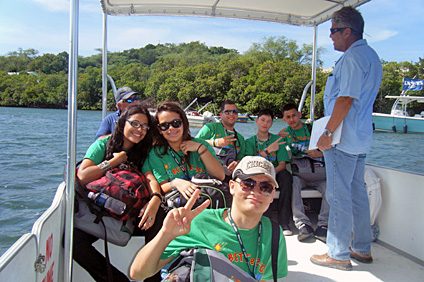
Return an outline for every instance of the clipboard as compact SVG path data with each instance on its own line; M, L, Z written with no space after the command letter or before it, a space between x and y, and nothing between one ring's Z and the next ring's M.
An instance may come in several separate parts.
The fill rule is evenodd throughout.
M311 134L310 142L308 150L318 149L318 147L316 146L319 139L322 135L328 122L330 118L330 116L326 116L314 121ZM332 141L331 145L333 146L340 143L343 124L343 120L333 133L332 136Z

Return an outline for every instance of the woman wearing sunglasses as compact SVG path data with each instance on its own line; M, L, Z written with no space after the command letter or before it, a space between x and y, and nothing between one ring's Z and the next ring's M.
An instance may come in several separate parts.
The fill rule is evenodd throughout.
M194 184L190 182L191 177L199 173L208 174L223 181L225 176L223 167L216 157L215 153L211 146L204 140L192 137L190 133L188 120L184 111L179 104L172 102L164 102L157 106L156 119L159 132L154 148L150 151L148 159L143 169L152 171L160 185L164 194L176 189L188 200L198 187Z
M106 171L116 167L123 163L132 164L141 171L144 163L153 144L153 137L150 129L154 124L147 108L141 104L134 104L127 107L119 117L112 135L105 138L96 140L89 148L77 172L77 176L81 184L85 185L104 176ZM106 281L106 260L92 245L98 238L79 229L74 228L74 243L73 258L97 281ZM161 202L160 187L152 173L150 171L144 173L148 185L147 186L151 195L159 194L158 197L152 197L148 203L142 209L139 216L141 219L138 226L141 230L145 230L146 242L151 240L161 227L164 216L161 212L157 213ZM113 281L129 281L126 275L122 273L113 266ZM135 230L134 234L141 233Z

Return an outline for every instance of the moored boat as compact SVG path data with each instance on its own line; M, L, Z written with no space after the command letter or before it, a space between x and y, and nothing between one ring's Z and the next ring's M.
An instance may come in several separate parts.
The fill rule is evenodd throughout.
M415 79L410 79L404 78L403 85L403 90L400 96L387 96L384 98L392 99L396 99L392 107L390 114L378 113L373 113L373 122L374 130L378 131L399 132L408 133L406 132L424 133L424 111L417 113L413 116L409 116L407 109L409 103L414 102L424 103L424 97L406 95L406 92L411 91L423 90L423 80Z

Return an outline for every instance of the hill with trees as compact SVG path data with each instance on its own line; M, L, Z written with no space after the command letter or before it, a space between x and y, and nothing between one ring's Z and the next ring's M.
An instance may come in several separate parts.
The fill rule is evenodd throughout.
M262 42L253 44L243 55L236 50L219 47L209 47L199 42L175 44L149 44L141 48L125 50L121 52L109 52L108 57L108 73L114 80L117 88L127 85L140 94L141 98L151 98L155 103L167 100L178 101L184 106L195 98L202 101L213 100L208 110L217 109L224 100L230 99L236 102L241 112L255 113L265 107L280 113L283 105L290 102L299 103L304 87L311 79L312 46L306 44L300 46L294 41L281 36L264 38ZM67 108L67 80L68 56L67 52L39 55L39 51L32 49L24 50L20 49L0 57L0 106L25 107ZM101 71L102 57L100 49L99 54L79 58L78 87L78 109L101 110ZM383 61L383 81L373 109L377 112L389 112L393 101L383 98L387 95L400 95L403 77L423 78L424 59L420 58L417 63L404 62L400 63ZM316 117L323 115L323 93L328 72L321 69L322 63L319 56L326 50L318 49L318 63L316 97ZM113 111L115 103L111 88L108 86L108 108ZM415 104L409 107L410 113L424 110L423 105ZM309 107L309 100L307 98L305 110Z

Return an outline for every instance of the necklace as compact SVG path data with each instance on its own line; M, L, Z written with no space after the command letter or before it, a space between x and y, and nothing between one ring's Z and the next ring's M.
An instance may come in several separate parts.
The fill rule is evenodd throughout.
M253 270L251 269L247 255L246 249L245 248L241 237L237 227L234 222L231 216L231 209L228 209L228 218L232 227L233 227L235 233L238 240L243 253L244 259L246 263L249 270L250 274L254 279L259 280L263 276L258 274L257 278L255 274L257 263L256 263L259 256L261 234L262 224L261 220L259 221L258 236L258 242L256 256L254 262Z

